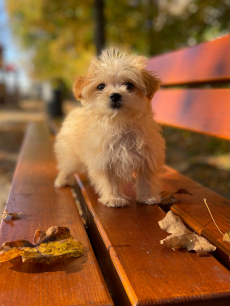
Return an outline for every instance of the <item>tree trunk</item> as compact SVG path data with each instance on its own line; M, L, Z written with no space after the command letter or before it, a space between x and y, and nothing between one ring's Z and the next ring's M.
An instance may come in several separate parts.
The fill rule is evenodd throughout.
M158 9L157 5L158 7L157 1L153 0L147 0L146 7L146 12L145 17L146 15L147 29L147 43L149 47L148 54L149 56L153 56L154 55L156 51L155 50L155 31L153 27L153 18L157 16Z
M105 5L104 0L95 0L95 42L97 55L100 55L102 50L105 48L105 22L104 7Z

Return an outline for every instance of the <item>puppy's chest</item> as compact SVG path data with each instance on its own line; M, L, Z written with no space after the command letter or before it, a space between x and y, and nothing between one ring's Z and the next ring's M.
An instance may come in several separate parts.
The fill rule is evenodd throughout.
M118 170L119 167L121 167L122 171L126 172L131 171L136 168L140 166L143 161L144 141L143 137L139 134L133 131L125 131L117 135L111 135L108 140L104 148L105 152L104 152L107 157L107 162L109 166L113 168Z

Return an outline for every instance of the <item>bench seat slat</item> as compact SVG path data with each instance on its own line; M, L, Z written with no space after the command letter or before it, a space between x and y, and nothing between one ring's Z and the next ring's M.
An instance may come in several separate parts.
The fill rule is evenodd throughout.
M156 113L154 117L159 123L185 129L220 137L226 139L230 139L230 122L229 118L230 110L230 89L162 89L157 92L153 98L152 103L153 112Z
M204 203L203 198L207 198L207 202L216 222L223 233L228 232L230 225L230 202L221 196L184 176L173 169L169 167L165 167L165 171L161 174L161 178L164 190L170 190L175 192L179 189L183 188L188 190L192 195L183 194L174 196L178 198L178 203L176 203L171 206L171 210L176 214L189 226L207 239L218 248L215 253L220 260L230 269L229 261L230 249L230 244L227 242L223 242L223 238L215 226Z
M47 230L51 226L65 226L69 227L72 235L82 242L85 252L84 256L77 258L70 258L62 262L58 261L50 265L41 264L23 263L19 257L9 262L0 263L0 305L8 306L15 305L82 305L104 305L108 306L113 304L90 244L86 232L69 188L55 189L53 185L56 174L56 164L53 153L53 143L48 129L44 123L37 123L29 126L21 152L6 209L10 212L22 212L21 218L16 220L3 220L0 229L0 245L6 241L12 241L24 238L32 242L35 229Z
M230 49L230 35L227 35L209 42L202 43L196 46L156 56L148 60L147 65L148 70L156 71L162 81L162 85L174 85L220 81L228 81L230 78L230 63L229 59Z
M160 244L160 240L166 237L167 233L160 229L158 223L166 214L156 205L150 205L138 204L135 200L131 201L129 206L122 208L109 208L98 202L97 196L85 177L76 174L77 184L77 192L82 204L91 240L94 245L97 255L113 293L116 305L176 305L180 304L187 305L228 305L230 296L229 287L229 273L213 256L198 257L196 253L185 251L174 251ZM126 192L130 197L134 198L133 188L129 185Z

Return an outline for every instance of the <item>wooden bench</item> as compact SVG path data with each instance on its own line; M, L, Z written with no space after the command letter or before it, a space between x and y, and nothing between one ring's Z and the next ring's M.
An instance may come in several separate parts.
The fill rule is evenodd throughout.
M120 208L109 208L99 203L97 196L84 174L75 174L77 183L75 189L82 208L87 227L86 233L73 197L69 188L53 189L53 183L56 175L55 162L53 152L53 140L45 123L36 123L29 126L20 155L7 205L8 212L22 212L21 218L16 220L5 220L1 222L0 233L0 244L6 241L24 238L32 241L36 229L45 230L52 225L60 225L69 227L73 236L83 243L85 255L79 258L58 262L49 266L42 264L23 264L19 258L0 264L0 305L114 305L118 306L135 305L194 305L198 306L229 305L230 294L229 289L229 273L228 268L229 244L222 241L222 237L211 222L203 228L211 219L202 201L205 196L217 222L225 233L229 228L229 204L227 200L186 178L167 166L162 176L163 190L176 190L182 188L188 189L193 195L178 195L178 204L163 206L140 204L133 199L128 207ZM208 54L212 56L211 67L223 67L216 69L212 68L197 81L229 81L229 68L225 68L228 58L227 53L229 36L212 42L151 59L147 62L149 69L156 70L162 78L164 86L180 84L195 84L199 74L194 67L205 63ZM175 94L179 89L164 89L157 93L153 100L157 120L163 123L193 129L191 125L194 120L188 115L196 115L197 97L207 97L206 93L211 90L199 89L203 96L190 89L180 89L180 94ZM213 254L199 258L196 253L185 250L174 251L159 243L168 234L159 228L158 221L163 219L167 209L171 209L178 215L195 231L201 228L198 232L209 239L218 248ZM219 135L217 126L209 132L214 123L200 107L199 112L200 117L195 125L196 129L204 119L210 123L208 133ZM166 110L174 101L176 110L172 117L178 119L174 125L166 116L161 103L166 103ZM221 90L214 89L222 106L226 104L227 94L219 95ZM127 185L126 192L134 199L133 187ZM227 114L225 109L220 121L224 121ZM175 76L177 67L177 77L167 80L170 74ZM226 127L222 127L222 138L226 133ZM199 105L203 105L205 99L200 98ZM187 62L191 64L181 72ZM187 116L190 126L183 119ZM214 105L215 100L211 98L210 103ZM179 79L183 73L186 78ZM216 111L213 116L216 123ZM191 55L186 58L187 51ZM176 55L179 61L174 61ZM191 72L187 76L187 69ZM170 57L167 61L164 57ZM165 100L166 95L169 100Z
M32 123L28 128L17 165L11 190L6 208L10 212L22 212L19 219L2 220L0 230L0 245L6 241L14 241L23 238L32 242L34 234L37 229L46 230L51 226L67 226L74 237L82 242L85 253L82 257L54 263L50 265L29 263L23 264L20 258L6 262L0 263L0 305L9 306L24 305L95 305L112 306L113 303L92 249L74 199L69 188L55 189L53 185L56 174L56 164L53 151L53 141L47 123Z
M218 137L229 140L230 138L230 92L229 88L230 72L230 34L210 42L201 44L195 47L177 51L148 60L148 68L157 70L162 78L162 84L164 88L157 93L152 102L153 111L156 113L155 117L157 121L164 125L168 125ZM181 182L183 182L183 186L189 190L196 188L193 197L182 197L183 203L174 205L170 208L182 218L189 226L195 230L201 227L211 220L205 205L203 205L203 198L207 198L211 210L217 222L221 225L224 232L230 229L230 209L229 202L216 194L195 184L191 181L186 179L171 169L167 169L168 174L164 174L162 178L164 180L165 188L170 188L168 181L169 176L175 181L172 187L177 188L181 188ZM224 242L213 222L200 230L201 234L218 247L215 254L222 263L229 266L229 244ZM187 85L187 88L170 88L174 86ZM223 85L228 83L228 87L224 88ZM210 88L212 84L216 84L214 88ZM207 84L209 88L205 88Z
M229 284L229 243L223 242L223 238L214 225L202 198L207 198L211 211L224 234L229 228L230 205L227 200L185 177L174 170L166 166L165 171L161 176L163 190L174 191L184 188L194 195L177 195L178 204L162 206L139 204L133 199L129 206L121 209L110 209L99 203L97 196L84 175L76 174L77 183L77 194L81 201L91 241L95 249L97 258L108 282L116 305L228 305L230 299ZM170 53L150 59L147 66L149 70L157 71L162 80L162 89L158 91L152 101L153 108L156 120L163 124L192 130L229 139L229 89L224 88L220 89L216 88L218 82L227 82L230 78L229 56L230 52L229 35L219 39L190 48ZM205 237L218 248L212 255L204 257L197 257L196 253L185 251L173 251L160 244L160 240L166 237L166 233L159 228L158 223L169 209L181 217L184 222L193 230ZM190 86L215 82L215 89L200 88L192 89ZM135 198L133 189L129 184L126 191L131 198Z

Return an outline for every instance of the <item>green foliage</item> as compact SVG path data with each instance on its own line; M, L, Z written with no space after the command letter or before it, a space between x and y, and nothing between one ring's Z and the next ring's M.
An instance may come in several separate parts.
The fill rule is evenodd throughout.
M10 14L13 28L16 34L19 38L23 46L32 50L34 67L33 72L34 76L41 79L54 79L59 78L63 79L70 85L73 81L74 76L84 73L86 65L94 53L94 49L92 33L93 22L92 15L92 0L86 0L79 5L76 5L77 1L71 0L64 1L56 0L47 1L43 0L17 0L19 1L8 0L8 10Z
M224 34L228 33L229 26L230 6L230 2L226 0L158 0L127 0L119 1L119 5L115 6L113 0L106 0L107 37L108 45L115 45L149 56L176 49L186 46L191 46L197 43L210 40Z
M209 40L227 33L229 27L230 5L229 0L121 0L117 1L111 0L105 0L105 21L106 43L107 47L115 46L123 50L139 53L149 56L176 49L189 45L190 46L200 42ZM94 17L94 0L62 0L8 0L8 11L10 15L12 26L16 35L25 48L32 50L34 67L33 72L34 76L41 79L48 78L52 79L56 78L63 79L70 87L76 75L84 74L90 59L95 54L94 35L95 22Z

